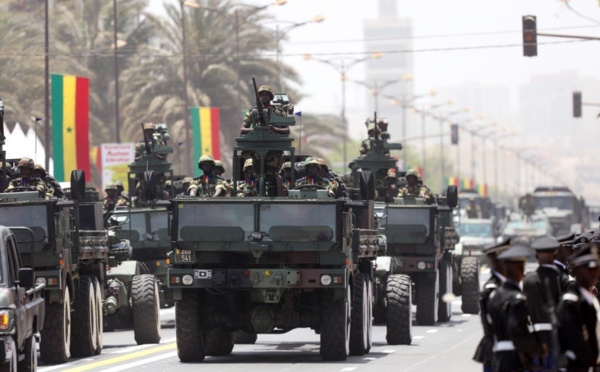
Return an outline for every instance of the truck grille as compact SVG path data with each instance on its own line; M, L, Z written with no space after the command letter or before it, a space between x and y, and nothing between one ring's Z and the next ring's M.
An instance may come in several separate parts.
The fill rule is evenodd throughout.
M196 262L202 264L216 264L239 265L251 265L255 264L264 265L277 265L282 264L286 265L293 264L317 264L319 261L318 252L265 252L257 260L250 252L246 253L238 252L200 252L196 251Z

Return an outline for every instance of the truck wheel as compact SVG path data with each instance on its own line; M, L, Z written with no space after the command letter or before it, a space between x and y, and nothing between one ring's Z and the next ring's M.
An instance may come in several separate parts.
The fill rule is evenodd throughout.
M369 346L369 332L371 319L370 318L369 309L371 302L369 295L370 280L368 274L359 274L354 277L354 284L352 300L351 317L350 342L350 355L363 355L368 352Z
M150 274L134 275L132 282L132 306L134 333L135 339L138 345L144 344L159 343L161 336L160 309L158 284L154 276Z
M386 324L386 314L385 299L384 301L385 295L385 289L384 284L387 279L387 275L386 277L380 278L377 282L373 284L376 292L376 298L377 302L373 306L373 315L374 319L373 320L374 324Z
M438 320L441 322L446 322L450 320L452 313L452 301L447 302L447 303L443 301L443 296L447 293L452 293L452 267L450 263L443 259L440 263L440 268L439 273L440 279L438 311Z
M201 325L200 302L200 295L199 290L183 290L182 296L182 300L175 304L176 336L177 350L180 361L185 363L194 362L200 362L204 360L207 351L206 346L206 338Z
M103 348L104 317L103 316L103 290L98 279L99 278L94 278L95 298L97 326L97 345L95 354L98 355L100 354Z
M346 360L349 354L350 328L350 300L352 299L349 284L346 290L346 298L338 301L331 301L328 306L323 308L321 323L320 346L320 355L324 360L337 361Z
M479 258L468 256L463 258L461 264L462 297L462 304L461 308L464 314L478 314L480 309L479 308Z
M210 356L223 356L231 354L234 346L232 332L224 329L217 328L213 328L207 332L207 340L206 344L207 348L206 354Z
M419 325L434 325L437 320L438 310L439 284L439 275L438 270L434 272L421 274L417 283L416 284L416 295L417 299L416 320Z
M79 286L76 290L75 300L73 308L74 308L72 332L73 341L71 344L71 352L74 357L87 357L95 354L97 347L97 329L95 288L92 276L85 275L80 277Z
M233 333L233 338L234 344L255 344L257 340L257 334L255 333L250 333L243 331L237 331Z
M37 342L34 334L25 340L24 350L23 352L24 356L24 360L20 361L18 364L18 372L33 372L37 371Z
M410 345L412 341L412 311L411 307L412 285L411 278L407 275L397 275L390 275L387 280L387 291L386 295L387 299L387 331L386 338L389 345Z
M61 364L66 362L70 358L71 332L71 312L69 290L65 289L64 294L63 303L46 303L44 328L41 332L41 337L40 352L42 361L46 364Z

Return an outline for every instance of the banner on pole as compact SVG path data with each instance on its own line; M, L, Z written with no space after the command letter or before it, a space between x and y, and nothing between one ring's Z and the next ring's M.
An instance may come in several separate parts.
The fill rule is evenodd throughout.
M109 143L101 145L101 159L102 189L103 192L107 183L119 180L124 183L123 185L126 192L128 189L128 165L134 161L135 155L135 143Z

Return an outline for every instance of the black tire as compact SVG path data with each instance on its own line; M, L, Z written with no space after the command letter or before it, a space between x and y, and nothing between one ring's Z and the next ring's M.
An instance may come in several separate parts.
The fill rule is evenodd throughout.
M452 313L452 301L444 302L443 298L445 294L449 294L452 293L452 265L447 260L443 260L440 262L439 277L440 275L439 286L439 292L438 315L438 321L443 322L447 322L450 320Z
M437 320L438 311L439 285L439 274L437 270L434 272L419 274L419 279L416 284L417 309L416 310L416 320L419 325L434 325Z
M44 364L61 364L67 362L71 355L70 347L71 343L71 316L70 297L68 289L65 289L64 294L63 303L46 303L44 328L41 332L40 355Z
M354 285L352 293L351 318L350 337L350 355L360 356L365 354L369 348L369 325L370 319L369 308L371 301L369 297L369 292L370 280L368 274L359 274L354 277Z
M325 299L327 306L323 307L321 322L320 347L320 355L324 360L333 361L339 361L346 360L350 351L350 305L349 301L351 300L350 286L348 285L346 291L346 299L335 301Z
M182 296L182 300L176 303L175 310L177 349L178 355L181 362L200 362L204 360L207 352L206 345L206 338L201 324L200 301L200 290L183 290Z
M207 340L206 344L207 348L206 354L210 356L223 356L231 354L234 346L232 332L224 329L214 328L208 331L206 336Z
M97 333L96 302L94 280L93 276L83 275L79 281L79 286L76 290L75 301L73 307L74 310L73 315L71 354L75 357L87 357L95 354L97 347Z
M461 308L464 314L478 314L480 310L479 305L479 289L480 285L479 280L479 259L476 257L467 256L462 258L461 267L461 273L460 273L462 285L462 304Z
M234 332L233 337L234 344L255 344L257 340L257 334L255 333L250 333L243 331L238 331Z
M376 301L373 307L373 320L374 324L380 325L386 323L386 318L385 293L385 286L384 284L387 279L387 275L386 277L380 278L377 282L373 284L373 286L376 292Z
M412 300L412 283L411 278L407 275L398 275L390 275L387 280L386 290L387 308L387 330L386 339L389 345L410 345L412 341L412 310L411 306Z
M160 307L158 283L153 274L144 274L134 276L132 282L132 307L134 335L137 345L159 343L161 336Z
M98 279L94 277L95 298L96 302L97 322L97 335L96 350L95 354L98 355L100 354L103 348L103 336L104 328L103 305L103 290Z
M374 282L370 281L368 287L368 292L367 296L369 300L368 304L367 329L367 346L365 350L366 355L371 351L373 336L372 337L373 327L373 304L374 300L373 291L373 283Z
M37 341L34 335L31 336L25 340L24 350L23 352L24 356L24 360L18 362L18 372L35 372L37 369Z

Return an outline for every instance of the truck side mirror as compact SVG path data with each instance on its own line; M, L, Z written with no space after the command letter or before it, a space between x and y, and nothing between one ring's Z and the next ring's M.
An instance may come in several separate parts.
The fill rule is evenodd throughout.
M85 199L85 190L86 186L85 181L85 172L82 170L73 170L71 174L71 181L70 179L71 187L71 191L72 199L81 201Z
M457 187L455 186L448 186L447 191L447 205L451 208L455 208L458 204L458 194Z
M374 178L372 172L367 170L363 170L359 173L360 181L360 191L362 200L375 200L375 187Z
M19 282L21 287L28 288L32 288L34 283L34 272L32 268L20 268L19 271Z
M155 175L153 171L145 171L144 174L145 191L146 195L146 200L155 200L156 198L156 182Z

